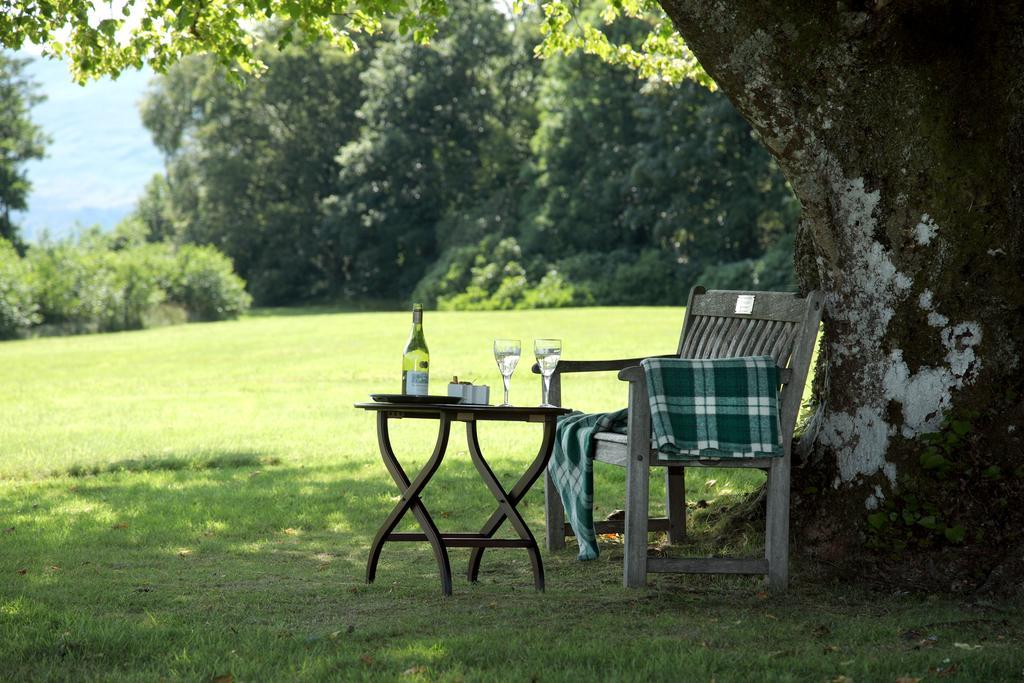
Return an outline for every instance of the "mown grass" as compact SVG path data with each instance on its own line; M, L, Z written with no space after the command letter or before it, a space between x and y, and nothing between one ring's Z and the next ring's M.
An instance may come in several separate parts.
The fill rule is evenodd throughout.
M40 339L0 344L0 677L12 680L208 680L231 673L235 680L712 680L894 680L898 677L1017 681L1024 676L1021 616L1008 606L972 603L826 582L806 563L797 562L794 589L783 597L766 596L755 578L657 576L642 592L621 589L621 548L610 538L597 562L577 563L573 549L545 556L548 591L533 592L529 562L520 550L488 550L478 585L464 580L468 550L452 551L456 595L443 599L429 549L410 543L386 548L375 585L362 583L367 549L378 524L398 498L377 454L372 418L350 407L372 391L396 391L408 314L319 312L315 315L258 315L240 321L88 337ZM567 357L613 357L674 349L682 312L670 309L593 309L504 313L427 313L426 326L436 391L452 374L500 385L488 345L493 336L562 336ZM478 480L457 429L446 460L424 498L443 529L472 529L490 514L493 501ZM694 545L706 550L718 507L758 485L758 474L711 471L688 479L688 499L711 502L696 521ZM485 425L480 434L497 473L509 483L529 460L536 446L536 425ZM617 408L625 401L625 389L612 375L576 377L564 389L565 404L587 410ZM396 444L411 469L422 460L430 426L419 421L396 428ZM601 514L621 505L622 474L614 468L599 468L597 505ZM538 401L539 382L523 366L513 379L513 401ZM755 551L761 542L755 524L738 526L725 549ZM535 531L543 533L540 486L521 508Z

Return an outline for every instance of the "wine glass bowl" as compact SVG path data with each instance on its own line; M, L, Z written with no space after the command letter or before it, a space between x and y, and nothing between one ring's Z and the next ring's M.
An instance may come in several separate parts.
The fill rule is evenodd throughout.
M542 407L555 407L549 401L550 380L560 358L562 345L560 339L535 339L534 344L534 351L537 362L542 375L543 382Z
M514 339L495 339L493 343L494 356L503 380L504 390L504 402L500 405L504 407L510 407L509 396L510 379L517 365L521 355L521 341Z

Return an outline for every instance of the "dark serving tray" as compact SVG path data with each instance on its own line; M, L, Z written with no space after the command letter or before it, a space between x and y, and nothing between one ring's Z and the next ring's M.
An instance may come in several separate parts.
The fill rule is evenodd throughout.
M371 398L376 402L387 403L412 404L416 403L433 404L455 404L461 402L461 397L434 395L421 396L417 395L393 394L371 394Z

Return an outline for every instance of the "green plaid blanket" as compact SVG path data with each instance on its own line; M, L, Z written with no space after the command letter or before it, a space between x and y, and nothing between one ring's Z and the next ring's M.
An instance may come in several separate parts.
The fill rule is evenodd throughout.
M652 421L653 445L662 460L679 460L697 458L750 458L782 455L777 399L779 383L778 369L771 357L759 356L702 360L653 358L641 361L647 381Z
M598 553L593 517L593 435L600 431L625 432L627 409L610 413L587 414L575 412L559 418L554 449L548 465L548 471L559 494L569 522L578 541L579 549L578 560L597 559Z
M652 444L661 460L673 460L777 456L782 454L777 402L778 370L770 356L709 360L673 359L648 359L641 362L647 380L652 419ZM593 518L593 434L602 431L625 432L627 410L595 414L572 413L560 419L554 449L548 468L578 542L580 560L596 559L598 553Z

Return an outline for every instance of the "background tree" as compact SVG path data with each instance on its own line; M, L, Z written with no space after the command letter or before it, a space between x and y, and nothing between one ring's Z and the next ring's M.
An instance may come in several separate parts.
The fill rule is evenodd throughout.
M753 274L764 251L777 245L790 248L799 209L781 173L742 118L725 98L692 82L676 84L637 79L635 72L623 66L612 66L585 55L547 58L539 99L541 123L534 140L535 212L523 229L523 251L559 259L555 266L574 284L582 284L602 304L673 304L695 281L728 287L791 288L795 282L787 258L772 277L759 282ZM631 19L604 29L616 42L641 40L650 25Z
M10 212L27 209L27 198L31 187L25 167L27 160L42 158L47 139L43 132L30 118L31 107L44 99L37 91L37 86L26 73L26 67L29 61L0 52L0 238L4 238L23 251L23 246L18 235L18 229Z
M469 4L458 6L457 20L444 25L444 34L429 47L402 40L379 46L363 77L362 105L357 115L364 124L358 137L342 147L337 158L340 169L336 191L326 207L325 228L329 235L323 247L333 251L338 269L337 278L347 294L385 298L405 297L439 253L434 228L450 207L466 203L480 188L476 178L481 174L484 142L498 122L495 115L500 103L492 69L494 57L511 51L505 19L491 7Z
M143 105L143 121L168 159L166 178L153 180L140 203L139 213L150 225L154 240L169 231L177 241L216 245L229 255L257 298L266 304L291 301L330 289L330 266L321 259L320 201L332 191L338 167L334 158L339 147L355 136L359 123L356 112L361 57L309 47L291 47L282 51L266 50L268 69L264 78L252 79L244 89L226 79L222 70L209 59L190 59L170 71L152 90Z
M408 39L379 39L353 57L322 44L262 51L263 77L238 90L211 59L187 60L156 83L144 108L144 119L168 157L166 175L154 179L138 206L137 217L150 226L151 237L217 245L234 258L259 303L281 304L318 299L396 301L413 295L428 304L478 308L542 305L674 303L706 267L719 268L702 276L725 286L751 286L765 249L791 234L796 223L790 193L776 167L726 100L696 85L644 84L630 69L581 55L537 61L538 13L509 18L488 6L458 3L429 47ZM337 79L331 98L291 85L303 79L325 88L321 65L335 63L362 76ZM639 42L650 25L632 19L605 29ZM784 260L767 287L793 287L792 268ZM289 123L283 136L269 122L283 113ZM661 171L660 184L647 187L653 167ZM276 25L265 30L270 37L283 31Z

